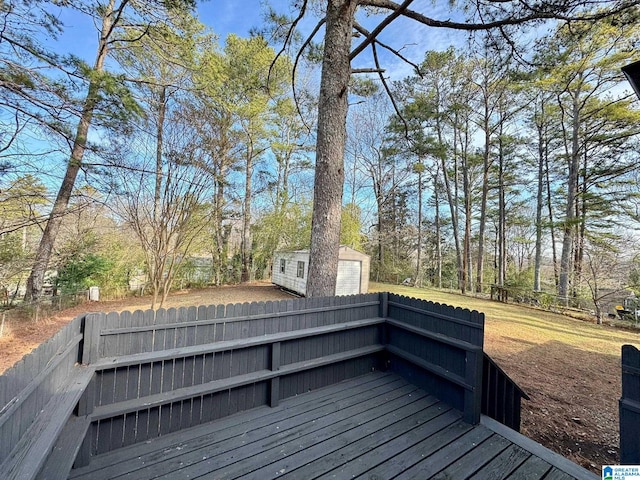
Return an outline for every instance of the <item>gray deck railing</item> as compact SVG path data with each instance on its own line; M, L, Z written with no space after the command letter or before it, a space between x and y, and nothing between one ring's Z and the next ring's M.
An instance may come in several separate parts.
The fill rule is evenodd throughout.
M261 405L275 405L282 399L381 368L378 354L384 349L380 338L385 319L379 318L379 295L369 295L233 305L161 313L154 324L143 314L127 316L124 322L115 315L96 314L87 317L87 340L83 357L95 370L95 375L80 405L80 413L91 417L92 423L81 452L83 459L114 449Z
M621 464L634 465L640 464L640 351L635 347L631 345L624 345L622 348L622 394L619 404L620 426L620 458Z
M483 406L483 366L487 363L482 350L484 317L481 313L385 293L339 297L300 299L286 301L137 312L87 314L66 327L49 347L44 345L22 362L34 368L16 367L0 378L0 478L39 478L37 472L69 471L72 461L85 465L92 456L261 405L275 405L282 399L379 369L389 369L401 374L460 411L469 423L478 423L481 412L502 420ZM500 369L493 369L490 377L509 387L510 379ZM511 395L515 389L490 389L490 395ZM520 396L512 408L519 410ZM490 405L500 405L490 397Z
M35 442L48 446L60 432L62 426L50 421L49 415L70 415L81 392L73 392L77 372L81 376L86 374L84 369L78 367L84 317L77 317L50 339L24 358L13 367L0 376L0 478L8 478L22 471L32 474L40 469L44 459L29 455L29 445L39 446Z
M524 399L530 400L530 398L497 364L494 360L485 353L483 356L483 377L482 400L482 413L492 418L516 431L520 431L521 415L521 400Z
M476 424L480 421L481 409L482 371L484 315L476 311L472 311L417 299L411 299L389 293L387 320L388 330L386 342L391 359L390 369L404 376L450 405L462 411L466 422Z

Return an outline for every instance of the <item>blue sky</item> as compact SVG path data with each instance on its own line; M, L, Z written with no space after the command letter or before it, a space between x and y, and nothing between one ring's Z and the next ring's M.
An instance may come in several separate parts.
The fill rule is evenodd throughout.
M248 36L251 28L262 26L266 0L254 0L220 1L209 0L198 3L197 11L200 20L217 34L222 44L229 33L234 33L240 36ZM416 62L422 60L425 50L443 50L453 43L460 46L464 44L466 34L445 29L428 28L412 20L400 18L386 28L380 37L384 42L398 49L402 49L402 53ZM96 29L86 17L67 8L60 13L66 28L58 41L60 53L73 53L91 64L95 56L97 39ZM456 18L449 10L449 2L433 2L429 0L417 0L411 7L439 19ZM386 55L384 50L378 50L384 59L387 73L398 79L411 73L411 68L397 58ZM291 13L291 2L287 0L270 0L269 3L280 13ZM366 28L372 29L384 16L371 16L360 13L359 20ZM365 53L355 64L359 67L374 67L369 55ZM302 26L303 34L309 32L318 20L310 17Z

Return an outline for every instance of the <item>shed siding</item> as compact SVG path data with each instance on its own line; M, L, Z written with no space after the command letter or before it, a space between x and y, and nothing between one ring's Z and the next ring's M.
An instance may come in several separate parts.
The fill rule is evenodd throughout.
M356 260L339 260L337 274L335 294L338 296L343 295L352 295L360 293L361 270L362 266L361 262Z
M341 246L339 252L339 260L355 260L361 262L360 281L360 291L357 293L368 293L370 266L370 256L346 246Z
M272 276L272 283L283 287L294 292L304 295L306 294L306 288L308 268L309 258L309 252L303 251L296 251L292 252L276 252L274 256ZM304 262L304 274L303 279L297 276L299 260ZM285 272L281 273L281 260L285 260Z
M336 281L336 295L350 295L368 292L370 263L370 257L349 247L341 246L339 252L338 274ZM276 252L273 258L272 283L302 295L306 295L306 289L309 258L309 251ZM304 262L304 278L298 278L298 261ZM281 273L281 262L284 258L285 262L285 272Z

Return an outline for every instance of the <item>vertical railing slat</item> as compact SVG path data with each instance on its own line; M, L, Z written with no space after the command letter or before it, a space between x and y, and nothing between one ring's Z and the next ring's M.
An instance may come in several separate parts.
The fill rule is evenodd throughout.
M634 465L640 464L640 350L631 345L623 345L622 350L622 396L619 403L620 423L620 458L621 464Z

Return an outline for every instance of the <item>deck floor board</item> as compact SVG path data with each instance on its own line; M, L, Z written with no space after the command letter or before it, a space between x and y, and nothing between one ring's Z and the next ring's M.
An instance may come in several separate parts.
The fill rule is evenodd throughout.
M475 480L506 479L596 479L585 471L585 476L569 475L556 465L544 460L484 425L471 426L463 421L460 413L397 375L375 372L370 374L284 400L275 408L261 407L135 445L94 457L88 466L71 471L72 480L130 479L250 479L265 480L274 478L295 479L386 479L471 478Z
M486 465L472 476L469 480L499 480L507 477L531 456L531 454L519 446L511 444L508 448L498 455Z
M522 464L509 475L508 480L535 480L544 477L545 474L550 471L552 467L549 463L542 459L533 455L529 456Z

